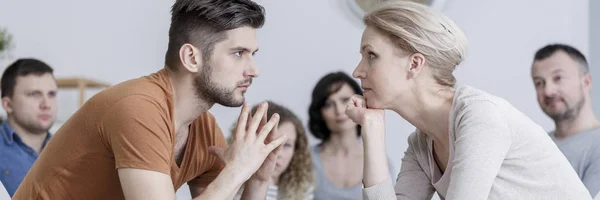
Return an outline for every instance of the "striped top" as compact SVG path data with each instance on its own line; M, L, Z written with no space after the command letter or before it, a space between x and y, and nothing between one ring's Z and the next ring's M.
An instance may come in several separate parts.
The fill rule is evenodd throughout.
M279 193L279 187L273 184L270 184L267 190L266 196L265 200L284 200L282 196L281 198L278 193ZM313 196L314 187L311 186L308 191L304 199L305 200L313 200L314 197ZM243 191L243 185L242 188L241 188L236 196L235 200L239 200L241 199L241 195Z

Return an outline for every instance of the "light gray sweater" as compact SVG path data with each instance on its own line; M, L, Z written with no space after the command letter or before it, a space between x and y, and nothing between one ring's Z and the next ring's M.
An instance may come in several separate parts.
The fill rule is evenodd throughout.
M449 133L452 139L450 143L455 152L450 164L452 168L446 194L442 199L455 200L508 199L557 199L590 200L591 196L565 157L543 129L505 100L468 86L461 86L456 88L450 115ZM432 183L431 165L437 165L430 162L428 144L432 139L418 130L409 136L408 142L409 146L405 153L395 189L390 178L363 190L364 199L370 200L413 199L430 199L436 190Z

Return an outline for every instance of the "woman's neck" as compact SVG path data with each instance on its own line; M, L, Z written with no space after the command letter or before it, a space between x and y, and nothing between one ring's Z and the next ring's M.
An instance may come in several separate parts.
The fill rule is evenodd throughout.
M332 132L328 141L322 144L322 151L327 154L334 155L342 155L346 156L351 155L362 155L363 151L361 141L357 134L357 130L354 128L344 132Z
M392 109L413 125L420 131L432 138L439 145L447 146L449 135L448 136L450 113L453 103L454 91L448 88L438 86L436 87L430 87L430 89L424 89L414 90L409 94L407 98L412 98L407 100L405 99L401 101L403 103L396 103Z

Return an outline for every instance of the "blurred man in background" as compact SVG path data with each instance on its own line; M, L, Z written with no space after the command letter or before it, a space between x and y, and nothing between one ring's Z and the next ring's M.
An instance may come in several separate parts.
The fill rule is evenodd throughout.
M562 44L552 44L544 47L536 52L532 69L532 76L536 91L538 103L542 109L555 122L555 130L550 132L550 136L570 162L593 197L600 192L600 123L593 113L592 102L590 95L592 84L592 78L589 72L589 67L585 56L576 49L570 46Z
M2 105L7 113L7 120L0 125L0 180L5 187L9 195L13 196L23 179L51 137L49 130L54 123L57 111L57 103L56 98L57 88L57 84L53 75L53 69L43 62L35 59L19 59L6 68L1 79L1 89Z

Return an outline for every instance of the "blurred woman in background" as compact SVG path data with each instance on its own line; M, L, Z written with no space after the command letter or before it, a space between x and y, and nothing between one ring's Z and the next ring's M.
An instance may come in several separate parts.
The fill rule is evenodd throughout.
M292 111L285 107L271 101L267 101L268 105L267 116L271 116L276 113L280 116L278 128L278 132L286 135L287 139L280 150L278 156L276 165L272 176L272 180L267 192L266 200L313 200L313 175L312 162L306 132L301 121ZM251 109L252 116L257 111L257 105ZM231 133L233 136L236 125L234 123ZM240 199L241 191L235 199ZM229 142L231 142L231 137L228 138Z
M362 200L363 146L360 135L360 126L351 120L345 113L348 102L353 95L362 95L362 90L358 83L349 76L343 72L334 72L326 75L317 82L312 94L312 100L309 109L309 121L308 128L314 136L322 141L312 148L313 163L315 172L315 200L336 200L340 199L349 200ZM389 166L390 173L393 167Z

